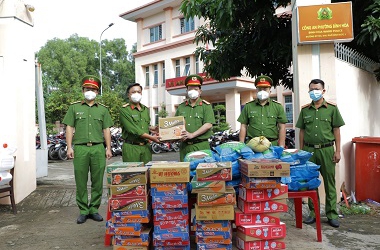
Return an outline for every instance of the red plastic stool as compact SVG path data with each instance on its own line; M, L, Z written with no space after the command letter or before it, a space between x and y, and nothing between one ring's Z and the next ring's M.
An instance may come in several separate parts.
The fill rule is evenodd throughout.
M296 222L296 227L302 229L302 198L307 197L311 198L314 205L316 220L317 240L318 242L322 242L321 222L320 217L320 213L318 203L318 198L317 191L315 190L311 190L307 191L293 191L295 192L290 191L288 192L288 196L289 200L290 198L294 199L295 210Z

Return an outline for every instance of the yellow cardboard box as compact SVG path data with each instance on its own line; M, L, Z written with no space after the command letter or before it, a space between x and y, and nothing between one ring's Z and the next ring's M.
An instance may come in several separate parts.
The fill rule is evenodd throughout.
M234 220L234 205L209 206L201 207L196 204L195 203L196 219L197 220Z
M227 181L232 180L232 163L230 162L213 162L211 163L199 163L196 169L196 174L198 181L218 181L216 180Z
M236 193L233 187L227 185L226 190L226 191L222 193L218 192L206 192L198 193L197 196L197 202L198 206L208 206L225 205L230 204L235 205L236 203Z
M174 116L176 117L159 118L159 133L162 141L171 140L178 140L182 138L181 134L183 130L184 132L185 130L185 121L183 116Z
M114 185L136 184L147 184L148 182L148 168L144 167L128 167L126 168L120 168L115 170L111 172L111 184Z
M190 176L190 163L188 162L176 162L178 163L164 164L153 164L150 168L150 182L153 183L185 183L189 182Z

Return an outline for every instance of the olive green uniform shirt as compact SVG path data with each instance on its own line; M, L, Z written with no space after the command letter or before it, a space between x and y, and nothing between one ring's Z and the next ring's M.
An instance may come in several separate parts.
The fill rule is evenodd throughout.
M199 97L194 106L195 107L191 107L190 100L186 100L186 101L180 104L176 111L175 116L184 116L185 120L185 126L187 131L191 133L195 132L197 130L201 127L206 123L215 124L215 118L214 113L212 107L209 103L205 101L200 98ZM212 128L203 134L193 139L199 140L208 139L212 134Z
M317 110L313 102L307 105L303 106L301 110L300 115L296 124L296 127L305 130L304 135L304 140L306 143L313 144L327 143L335 140L333 129L345 125L345 124L337 106L333 103L324 100L322 105Z
M149 110L146 106L140 103L140 110L134 105L130 103L124 105L120 110L120 120L122 127L122 136L125 141L136 142L146 142L141 136L145 133L149 134L150 119Z
M82 101L83 102L77 102L70 105L68 111L63 119L63 123L67 125L75 128L75 131L73 139L73 145L86 143L90 142L97 143L101 143L104 141L103 134L103 129L113 126L113 122L107 107L102 104L95 102L93 106L89 106L86 102Z
M279 131L278 126L279 123L284 124L288 122L288 120L286 117L283 106L279 103L270 99L268 101L263 107L257 99L247 103L244 107L237 121L243 124L247 124L247 136L251 138L260 136L264 136L269 139L277 139L279 135Z

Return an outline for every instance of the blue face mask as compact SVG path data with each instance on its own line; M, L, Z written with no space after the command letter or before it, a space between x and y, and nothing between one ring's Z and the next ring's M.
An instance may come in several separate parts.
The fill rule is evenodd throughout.
M324 91L320 90L313 90L309 92L309 94L310 98L314 101L318 101L319 100L323 97L322 92Z

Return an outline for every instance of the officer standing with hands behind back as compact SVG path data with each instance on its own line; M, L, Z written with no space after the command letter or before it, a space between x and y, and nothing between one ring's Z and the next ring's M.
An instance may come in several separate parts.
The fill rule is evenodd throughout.
M189 75L185 80L185 85L187 89L187 93L188 99L179 105L174 116L184 116L185 120L185 125L186 131L182 131L182 136L180 148L180 161L183 161L187 153L202 150L210 149L208 139L212 134L212 126L215 122L214 112L210 103L200 98L202 92L201 87L203 83L202 77L198 75Z
M239 138L239 142L245 142L246 135L249 140L255 137L264 136L271 142L273 146L285 146L285 138L286 130L285 125L288 121L285 114L283 106L276 101L270 99L270 90L273 84L272 78L263 75L256 78L255 84L257 91L257 99L249 102L245 105L237 121L241 123Z
M77 219L78 224L85 223L88 217L96 221L103 221L102 216L98 213L98 209L101 203L103 188L103 177L106 164L106 159L112 158L110 128L113 124L108 108L102 104L95 101L101 85L100 79L94 76L87 76L82 79L82 91L84 95L84 100L71 104L63 121L66 127L67 155L69 159L73 159L75 180L76 184L76 201L81 213ZM88 173L90 171L91 185L91 199L88 203L88 193L87 189ZM106 150L104 147L104 140L106 145Z
M302 107L296 126L300 129L299 138L300 148L313 154L310 161L320 166L320 172L323 178L325 192L326 196L325 205L325 211L328 222L332 227L339 227L338 214L336 205L337 197L335 183L335 165L341 160L340 150L341 146L340 127L345 124L336 104L326 101L323 97L325 90L325 82L319 79L313 79L309 84L309 95L312 100L312 102ZM308 218L303 222L306 224L311 224L315 222L315 215L313 203L309 200L309 205L310 213ZM335 142L335 151L334 148L334 140Z

